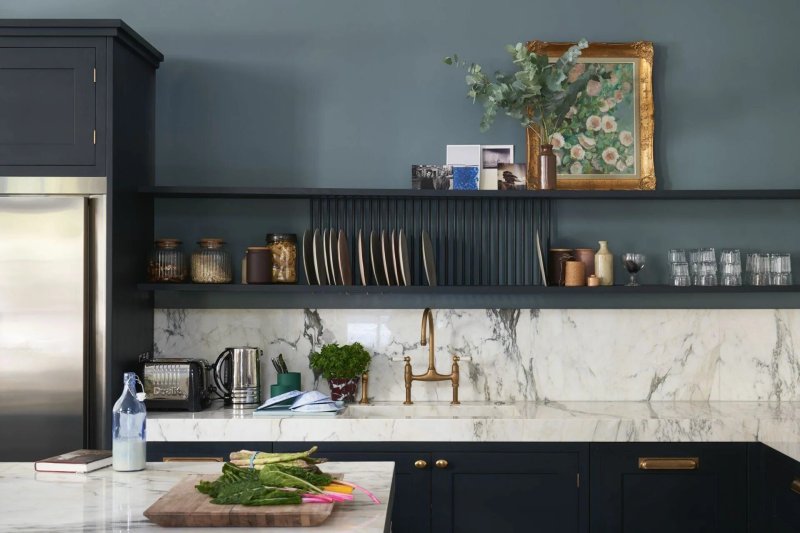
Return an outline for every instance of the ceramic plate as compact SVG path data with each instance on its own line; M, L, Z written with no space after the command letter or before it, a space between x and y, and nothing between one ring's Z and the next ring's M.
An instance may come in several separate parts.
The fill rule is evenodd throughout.
M303 264L306 277L309 285L316 285L317 281L315 273L313 257L313 235L312 230L306 230L303 235L302 245L303 255Z
M405 286L410 286L412 282L410 265L409 250L405 232L401 229L398 235L398 248L402 281Z
M323 237L319 229L315 229L313 235L313 252L314 270L316 275L317 283L320 285L328 285L328 280L325 265L325 259Z
M328 248L329 258L328 256L329 264L329 278L332 282L333 285L341 285L341 279L338 270L339 269L338 262L338 230L330 229L328 235Z
M357 258L361 283L364 287L368 285L369 275L367 267L369 260L365 251L365 245L363 237L363 230L359 229L357 233L357 240L356 244L357 248Z
M430 237L427 231L423 230L421 235L422 247L422 256L424 268L429 286L437 286L436 270L435 265L434 252Z
M381 251L384 269L385 277L387 281L387 285L397 285L396 278L394 260L392 254L392 248L391 235L385 231L381 231Z
M338 264L341 284L348 286L353 284L353 280L349 248L347 239L344 230L339 230L338 239Z
M538 231L536 233L536 241L537 255L540 272L543 286L546 287L548 286L547 281L546 271L544 265L543 255L542 250L540 237Z
M370 254L371 264L375 281L377 285L387 285L384 270L382 259L381 245L379 236L377 232L373 230L370 235Z
M399 246L399 237L398 232L393 230L391 233L392 257L394 264L394 269L396 284L400 286L404 285L404 282L401 271L400 259Z
M326 274L327 284L334 285L335 281L330 270L330 259L329 236L330 230L324 229L326 230L322 230L321 238L323 246L324 269Z

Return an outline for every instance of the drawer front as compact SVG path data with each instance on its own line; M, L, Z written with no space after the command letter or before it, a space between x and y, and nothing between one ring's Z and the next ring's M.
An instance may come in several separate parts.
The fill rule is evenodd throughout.
M637 443L633 444L600 444L591 446L591 502L590 507L592 531L705 532L734 532L747 530L747 453L745 444Z

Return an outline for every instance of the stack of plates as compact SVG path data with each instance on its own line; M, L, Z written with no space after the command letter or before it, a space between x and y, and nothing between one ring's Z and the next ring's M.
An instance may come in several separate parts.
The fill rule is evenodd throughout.
M370 283L370 273L375 284L382 286L412 286L411 264L407 237L404 229L397 231L393 230L371 231L368 238L362 230L358 230L356 237L356 258L358 269L357 281L366 286ZM344 230L326 229L306 230L303 236L303 264L307 280L309 285L350 285L354 283L348 242ZM437 281L433 248L429 234L423 230L421 234L422 256L424 269L429 286L435 286Z

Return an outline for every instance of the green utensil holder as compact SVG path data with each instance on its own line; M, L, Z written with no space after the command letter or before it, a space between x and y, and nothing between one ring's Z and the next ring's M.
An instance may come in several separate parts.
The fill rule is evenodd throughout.
M282 373L277 375L277 384L280 386L289 387L286 392L294 390L301 391L301 374L298 372L289 372L287 373Z
M274 397L285 393L293 391L298 389L291 387L278 384L270 385L270 397ZM294 401L294 397L282 402L275 405L283 405L290 406Z

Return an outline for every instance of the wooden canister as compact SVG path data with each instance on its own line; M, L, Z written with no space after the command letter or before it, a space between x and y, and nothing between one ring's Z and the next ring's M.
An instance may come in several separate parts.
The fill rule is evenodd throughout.
M564 286L565 282L564 271L564 265L566 262L574 259L573 250L571 249L551 248L548 252L548 266L547 277L548 285L555 286Z
M575 248L574 253L575 259L582 262L585 267L585 276L588 277L595 274L595 251L590 248Z
M569 260L564 263L564 285L568 287L573 287L584 286L586 282L585 270L585 266L583 262L578 260Z
M248 247L246 255L246 280L247 284L267 284L272 282L272 252L270 248L266 247Z

